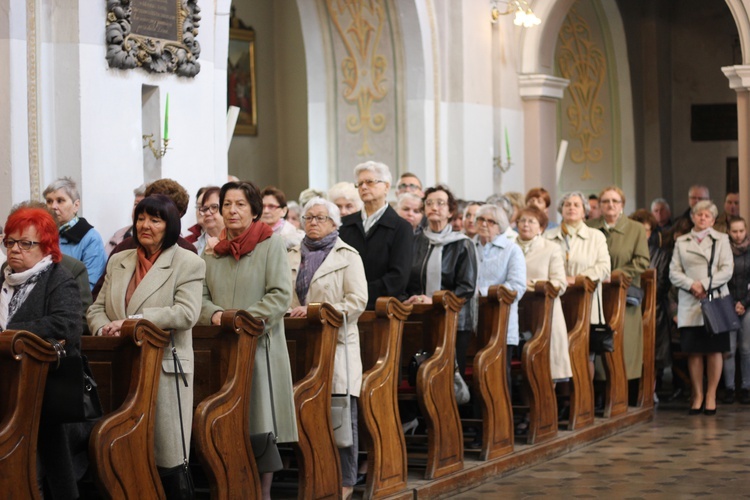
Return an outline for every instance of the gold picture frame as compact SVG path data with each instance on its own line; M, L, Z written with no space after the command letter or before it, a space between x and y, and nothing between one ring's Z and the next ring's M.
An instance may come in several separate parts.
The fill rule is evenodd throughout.
M253 29L230 28L227 75L227 106L237 106L240 110L234 133L236 135L249 135L254 136L258 134L257 119L257 98L255 68L255 33Z

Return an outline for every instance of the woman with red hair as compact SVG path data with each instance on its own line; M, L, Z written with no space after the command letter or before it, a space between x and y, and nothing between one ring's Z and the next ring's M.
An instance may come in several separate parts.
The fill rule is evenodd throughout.
M79 290L74 278L60 263L62 256L59 245L58 229L51 215L45 209L24 207L12 212L6 223L3 244L7 250L7 263L0 275L0 330L26 330L46 339L64 340L67 356L80 356L80 342L82 331L82 305ZM86 471L88 465L86 441L92 424L62 424L45 421L43 408L37 444L38 469L37 473L44 498L77 498L79 494L76 483Z

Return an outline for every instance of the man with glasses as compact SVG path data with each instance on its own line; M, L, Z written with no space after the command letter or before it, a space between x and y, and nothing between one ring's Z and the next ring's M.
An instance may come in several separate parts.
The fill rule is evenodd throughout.
M410 224L399 216L386 200L391 184L392 177L389 168L383 163L368 161L354 168L355 184L364 205L362 209L343 218L339 233L341 239L359 252L363 262L368 284L368 300L367 309L374 309L375 303L378 297L392 296L402 300L406 299L405 291L412 263L413 230Z
M396 195L398 196L406 192L412 193L424 199L424 194L422 188L422 184L418 177L414 174L409 172L405 172L400 177L398 182Z
M703 185L696 184L690 187L688 194L689 207L686 210L680 217L676 219L672 229L680 234L687 234L693 227L693 222L691 216L691 210L694 205L700 201L710 200L710 195L709 188Z

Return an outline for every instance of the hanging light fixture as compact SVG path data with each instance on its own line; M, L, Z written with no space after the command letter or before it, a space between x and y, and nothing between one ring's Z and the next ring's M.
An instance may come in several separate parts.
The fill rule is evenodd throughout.
M498 22L499 17L505 15L514 14L514 24L518 26L522 26L527 28L539 25L542 21L533 12L530 6L526 0L490 0L492 23ZM502 9L500 4L506 5Z

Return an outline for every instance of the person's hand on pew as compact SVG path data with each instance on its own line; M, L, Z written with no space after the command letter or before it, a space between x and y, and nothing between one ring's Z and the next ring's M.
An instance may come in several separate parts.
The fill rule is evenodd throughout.
M101 328L101 336L114 336L119 337L121 334L121 329L125 319L121 319L123 320L118 320L111 322L107 324Z
M211 320L211 324L214 325L220 326L221 324L221 318L224 311L217 311L212 315Z
M299 306L290 310L289 314L291 318L305 318L306 316L307 311L307 307L305 306Z
M413 295L406 300L403 304L432 304L432 297L424 295Z

